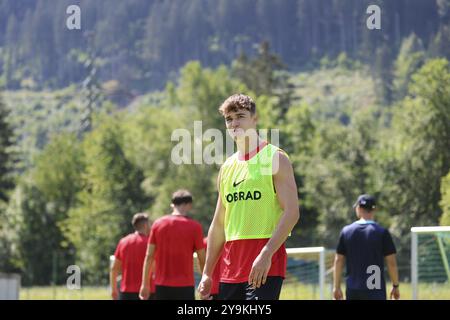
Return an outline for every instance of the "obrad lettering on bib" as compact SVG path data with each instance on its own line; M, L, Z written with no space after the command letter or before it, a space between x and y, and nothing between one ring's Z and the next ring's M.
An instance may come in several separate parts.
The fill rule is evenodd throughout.
M228 158L221 169L220 178L220 194L225 210L225 233L226 241L245 239L257 239L270 238L277 226L283 212L278 201L273 182L273 177L272 173L274 155L279 151L284 152L274 145L268 144L251 158L247 160L240 160L237 153Z
M227 202L229 203L238 201L257 200L261 199L261 192L256 190L252 192L250 191L247 192L241 191L227 194L226 197Z

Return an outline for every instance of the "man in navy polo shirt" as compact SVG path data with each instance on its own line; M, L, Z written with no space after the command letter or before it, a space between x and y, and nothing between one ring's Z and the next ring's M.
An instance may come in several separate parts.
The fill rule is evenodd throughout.
M359 196L353 207L359 220L351 224L344 227L341 232L336 252L334 264L334 275L333 298L337 300L343 299L342 291L340 287L342 270L345 262L347 267L346 296L347 300L386 300L386 286L384 276L384 262L386 262L389 275L393 286L390 292L390 298L400 299L398 273L396 259L396 250L390 234L388 230L380 226L373 220L376 206L375 197L366 194Z

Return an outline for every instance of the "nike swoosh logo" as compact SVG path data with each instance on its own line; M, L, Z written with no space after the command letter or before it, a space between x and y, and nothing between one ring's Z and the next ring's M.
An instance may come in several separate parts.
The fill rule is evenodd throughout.
M235 187L242 183L242 182L246 180L244 179L239 182L238 183L234 182L233 183L233 187Z

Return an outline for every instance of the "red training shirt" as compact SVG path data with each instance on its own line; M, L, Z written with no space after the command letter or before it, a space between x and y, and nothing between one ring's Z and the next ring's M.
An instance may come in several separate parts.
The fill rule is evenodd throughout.
M149 240L149 244L155 245L155 284L161 286L181 287L190 286L194 286L193 253L198 250L205 248L203 241L203 231L200 223L186 216L178 215L168 215L158 219L153 223Z
M138 293L141 285L143 265L146 253L148 240L148 236L141 234L136 231L121 239L118 244L114 254L115 258L121 261L122 269L122 278L120 286L120 292Z
M245 239L243 240L239 240L229 241L225 243L222 258L222 268L220 282L229 283L238 283L247 282L254 261L261 251L269 239ZM272 255L272 264L268 274L268 276L280 276L284 278L285 276L287 261L287 255L284 244Z
M248 282L248 278L254 261L261 251L269 239L245 239L241 240L229 241L225 243L222 255L222 266L220 282L229 283L239 283ZM287 255L284 243L274 254L272 257L272 264L268 274L268 276L278 276L285 277L287 262ZM253 157L269 143L263 140L257 147L256 149L248 153L243 156L239 156L239 160L244 161L248 161Z

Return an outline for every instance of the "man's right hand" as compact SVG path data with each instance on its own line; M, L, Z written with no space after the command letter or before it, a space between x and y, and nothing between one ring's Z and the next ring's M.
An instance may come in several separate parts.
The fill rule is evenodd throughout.
M393 287L391 290L390 294L390 298L391 300L395 299L393 300L398 300L400 299L400 295L399 288L397 287Z
M118 292L119 291L116 290L112 291L111 296L113 300L118 300L119 296Z
M212 298L210 295L211 288L212 284L212 280L209 276L205 275L203 275L198 287L198 291L200 294L200 298L203 300L211 300Z
M341 288L340 287L338 288L333 288L333 300L343 300L343 296Z
M145 286L141 286L139 293L139 298L142 300L148 300L150 293L149 294L149 290L150 292L149 287Z

